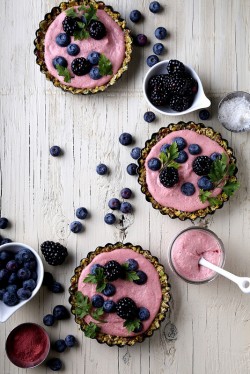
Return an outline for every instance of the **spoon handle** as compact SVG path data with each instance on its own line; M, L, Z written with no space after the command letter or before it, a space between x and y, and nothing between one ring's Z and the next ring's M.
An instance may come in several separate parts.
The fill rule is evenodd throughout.
M232 281L238 284L240 277L237 276L209 262L202 257L199 261L199 264L208 268L222 275Z

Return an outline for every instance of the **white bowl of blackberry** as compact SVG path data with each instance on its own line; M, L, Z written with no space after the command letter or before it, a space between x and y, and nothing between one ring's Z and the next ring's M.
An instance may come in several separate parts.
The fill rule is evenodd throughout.
M200 78L191 66L184 64L178 60L172 59L159 62L150 68L145 77L143 83L143 93L148 104L156 111L162 114L170 116L177 116L186 114L200 109L209 107L211 104L210 100L205 95Z

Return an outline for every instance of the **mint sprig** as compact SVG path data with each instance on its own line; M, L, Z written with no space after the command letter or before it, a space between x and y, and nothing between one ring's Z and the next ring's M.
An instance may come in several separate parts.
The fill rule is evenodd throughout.
M65 12L67 16L71 18L76 18L80 16L77 14L75 9L71 8L67 10L65 11L67 12Z
M56 69L57 71L59 76L64 76L64 81L68 83L71 82L71 78L73 78L70 73L70 72L67 68L62 66L58 64L56 65Z
M83 5L78 8L78 11L83 11L87 26L89 24L91 20L96 20L98 19L96 15L96 9L91 3L88 8Z
M76 294L75 302L76 304L75 313L78 317L83 318L89 315L94 319L99 322L105 323L107 321L104 321L101 317L103 316L104 312L103 308L93 308L93 307L88 296L83 295L80 291L77 291Z
M83 282L88 283L96 284L96 290L97 292L101 292L105 289L107 282L106 278L105 280L104 269L100 267L95 270L95 274L88 274L83 281Z
M90 338L94 339L100 331L101 330L99 326L92 322L91 322L85 327L84 332L85 336Z
M86 39L89 37L88 26L91 20L97 20L98 18L96 15L96 9L91 3L87 8L83 5L78 7L77 10L71 8L66 11L66 15L71 18L79 18L83 15L79 14L79 13L83 11L84 21L84 22L81 21L77 22L77 30L74 31L73 35L76 41L77 40L81 40Z
M139 277L136 273L135 271L129 270L129 265L128 263L124 263L123 265L122 263L122 266L125 272L125 276L126 280L131 281L138 280L139 278Z
M135 319L133 320L126 320L123 325L129 332L134 332L134 330L140 327L140 321L139 319Z
M112 65L111 61L103 54L101 54L100 57L98 65L100 74L102 76L111 75L113 74Z
M176 142L173 142L170 146L165 152L161 152L159 157L162 162L164 168L165 167L173 167L177 169L180 167L180 164L174 161L179 155L178 147Z

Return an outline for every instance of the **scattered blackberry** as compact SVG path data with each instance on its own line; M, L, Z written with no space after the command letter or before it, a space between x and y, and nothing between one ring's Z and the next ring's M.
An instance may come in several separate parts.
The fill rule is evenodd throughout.
M79 58L74 59L71 64L71 68L73 73L78 76L82 76L88 74L91 68L91 66L90 62L83 57L79 57Z
M106 29L103 23L99 21L95 20L91 20L88 27L89 34L93 39L98 40L102 39L106 34Z
M41 244L41 250L47 263L53 266L60 265L64 262L68 254L67 249L59 243L56 243L52 241L46 241Z
M167 91L162 91L156 88L154 89L153 89L149 96L149 99L152 104L156 106L162 106L167 104L169 98L168 93Z
M179 181L178 170L172 167L166 167L162 169L159 175L160 183L165 187L170 188L168 187L173 187Z
M138 310L135 303L132 299L128 297L124 297L119 300L116 305L116 312L119 317L126 320L132 320L136 318L137 316L137 312Z
M170 60L167 66L167 70L169 73L170 74L179 72L177 73L184 73L185 71L185 67L183 63L178 60L171 59L173 60Z
M67 34L72 36L77 29L78 27L77 23L77 19L75 18L68 17L66 16L62 23L64 32Z
M211 169L212 163L213 161L207 156L199 156L195 158L192 164L193 170L197 175L201 176L208 175Z
M187 97L183 97L178 95L174 95L176 96L171 97L169 103L170 108L174 110L174 111L181 112L187 110L192 104L192 100L191 100Z
M122 266L116 261L112 260L108 262L107 262L104 267L104 272L105 278L109 281L113 281L123 277L124 276L124 272Z

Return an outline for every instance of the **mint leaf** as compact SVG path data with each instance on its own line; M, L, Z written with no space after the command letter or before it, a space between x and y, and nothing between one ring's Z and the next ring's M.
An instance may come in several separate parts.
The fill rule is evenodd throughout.
M202 203L205 203L211 195L211 192L209 191L205 191L202 189L200 189L199 197Z
M103 320L99 317L102 317L104 313L103 307L95 309L91 314L91 317L96 320L102 322L107 322Z
M159 158L162 162L163 163L163 167L173 167L177 169L180 167L180 164L175 161L175 160L179 155L178 147L176 142L173 142L167 150L166 148L166 152L161 152Z
M71 82L71 77L72 79L70 72L67 68L62 66L58 64L56 65L56 69L57 71L59 76L64 76L64 81L68 83L69 82Z
M78 317L83 318L90 313L91 307L92 307L88 297L83 295L80 291L77 291L76 294L76 307L75 312Z
M228 167L228 174L229 176L233 176L235 172L236 166L235 164L229 164Z
M237 191L239 189L240 185L238 182L234 181L229 181L223 186L222 190L228 195L226 196L232 196L236 190Z
M65 12L67 16L72 18L76 18L79 16L76 12L75 9L71 8L69 9Z
M227 173L227 158L225 154L223 152L221 159L217 159L213 161L210 173L208 175L212 182L217 183L215 182L219 182L224 179Z
M219 199L215 197L210 197L207 199L211 207L218 206L222 205L223 202Z
M176 169L178 169L180 166L180 164L174 161L170 161L168 164L168 167L172 167Z
M167 161L167 156L165 152L161 152L159 158L162 162L164 165Z
M126 280L131 281L138 280L139 278L139 277L136 273L135 271L127 271L126 274Z
M113 73L112 68L112 64L110 60L103 54L101 54L100 57L98 65L100 74L102 76L108 75L112 75Z
M126 327L129 332L133 332L135 329L140 327L140 320L138 319L134 319L136 320L126 320L123 325L125 327Z
M86 25L82 22L77 22L78 26L78 29L74 31L74 36L75 40L80 40L87 39L89 36L89 34L87 30L86 29Z
M170 160L169 161L173 160L177 158L179 155L178 147L176 142L173 142L167 150L167 154L169 154L169 156Z
M96 323L91 322L85 327L84 332L85 336L93 339L93 337L94 339L99 332L100 330L100 327L95 324Z
M78 8L78 11L82 11L84 12L84 16L86 20L86 24L88 25L89 24L91 20L96 20L99 18L96 15L96 9L91 3L88 8L83 5Z
M101 292L105 289L107 282L105 279L104 270L104 269L100 267L95 270L95 274L88 274L83 281L85 283L90 283L95 284L97 285L96 290L97 292Z

